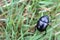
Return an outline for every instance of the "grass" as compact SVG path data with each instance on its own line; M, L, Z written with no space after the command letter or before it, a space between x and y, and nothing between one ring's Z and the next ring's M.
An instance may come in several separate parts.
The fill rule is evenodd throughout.
M22 1L20 0L16 0L18 1L14 0L16 1L12 0L10 3L10 4L5 0L3 1L5 5L0 7L0 12L1 10L0 18L1 16L4 18L1 18L6 20L1 21L6 24L4 26L3 23L1 27L0 25L0 40L5 40L3 39L8 40L60 40L60 15L59 17L60 13L60 4L59 0L42 0L44 1L40 0L29 0L27 3L27 0L25 1L20 2ZM38 20L41 16L43 16L44 15L48 15L49 17L50 22L48 27L47 28L47 34L44 36L43 37L44 32L42 32L42 33L38 31L39 30L34 31L34 28Z

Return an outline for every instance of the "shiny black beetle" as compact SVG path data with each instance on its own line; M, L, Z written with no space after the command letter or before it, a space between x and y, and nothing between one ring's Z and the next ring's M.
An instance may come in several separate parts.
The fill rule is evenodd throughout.
M49 23L49 18L46 14L45 16L43 16L37 21L37 25L35 26L37 29L38 30L41 32L46 31L46 29ZM45 33L46 35L46 32Z

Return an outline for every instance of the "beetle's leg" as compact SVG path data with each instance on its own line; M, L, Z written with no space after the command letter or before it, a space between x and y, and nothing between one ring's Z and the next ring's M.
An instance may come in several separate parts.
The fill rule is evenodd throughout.
M47 32L45 29L45 36Z
M45 28L45 33L42 35L45 36L47 32Z

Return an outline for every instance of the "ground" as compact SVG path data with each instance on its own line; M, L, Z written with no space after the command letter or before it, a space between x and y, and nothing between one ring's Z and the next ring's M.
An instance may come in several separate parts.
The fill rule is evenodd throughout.
M23 1L19 0L0 0L0 40L60 40L60 0L21 0ZM46 32L41 32L37 30L35 30L35 27L39 18L44 15L48 15L49 17L49 21L50 21L48 26L46 30L47 30L47 34L44 36L42 35Z

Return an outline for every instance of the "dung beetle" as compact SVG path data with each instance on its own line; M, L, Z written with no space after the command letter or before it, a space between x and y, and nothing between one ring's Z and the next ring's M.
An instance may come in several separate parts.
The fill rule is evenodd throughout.
M46 16L43 16L40 18L39 19L37 22L36 26L35 26L37 30L41 32L45 31L45 35L46 33L46 29L49 23L49 16L45 15Z

